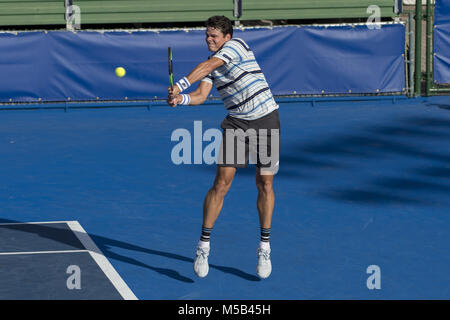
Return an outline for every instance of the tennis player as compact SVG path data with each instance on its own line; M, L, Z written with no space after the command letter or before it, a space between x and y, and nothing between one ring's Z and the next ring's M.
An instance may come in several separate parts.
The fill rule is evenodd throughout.
M274 176L278 169L279 161L280 120L278 114L278 106L273 97L267 82L249 46L241 38L233 38L233 29L232 22L224 16L213 16L206 21L206 43L212 54L208 59L195 67L189 74L178 81L169 91L168 104L173 107L180 105L198 105L205 102L214 84L229 113L221 124L223 136L216 175L213 185L204 198L202 233L197 246L194 270L198 277L205 277L209 272L208 258L210 251L210 235L223 205L224 199L232 183L237 168L246 167L254 154L256 158L256 184L258 192L257 203L260 226L260 239L257 251L257 275L261 278L266 278L271 274L272 268L270 257L270 232L275 199L273 188ZM191 85L200 81L196 90L188 94L184 93ZM246 147L244 157L240 154L239 141ZM271 161L266 161L269 153Z

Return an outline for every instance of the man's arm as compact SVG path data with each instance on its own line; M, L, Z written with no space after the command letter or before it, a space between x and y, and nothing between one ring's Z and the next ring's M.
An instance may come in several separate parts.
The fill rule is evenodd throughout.
M202 80L196 90L190 93L189 92L190 101L189 105L198 105L203 103L207 98L212 88L212 84L209 82L203 81ZM175 96L171 101L170 98L171 94L170 93L170 87L169 90L169 98L168 102L170 106L175 107L182 102L183 97L179 94L175 95Z
M186 78L191 85L196 82L201 80L217 68L221 66L226 62L218 58L214 57L201 63L194 68L189 74ZM178 95L181 91L177 84L173 88L168 89L169 94L168 101L169 105L174 106L181 102ZM191 100L190 104L194 104ZM205 98L206 100L207 94Z
M218 58L212 57L214 58L212 58L201 63L195 67L187 77L186 77L191 84L201 80L217 68L221 66L225 63L224 61Z
M196 90L189 94L191 101L190 100L190 105L199 105L203 103L207 98L212 88L212 84L208 82L202 80Z

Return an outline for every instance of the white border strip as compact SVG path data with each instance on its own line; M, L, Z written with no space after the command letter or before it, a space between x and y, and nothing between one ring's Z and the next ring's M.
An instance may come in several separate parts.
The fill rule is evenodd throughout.
M89 252L92 257L102 270L117 290L125 300L138 300L134 294L107 259L82 227L78 221L65 221L69 227L75 234L80 241Z
M17 35L20 33L35 32L42 32L46 33L63 31L75 33L80 32L92 32L101 33L118 32L131 33L146 32L161 33L159 32L184 31L186 32L200 30L206 30L206 27L193 27L189 28L129 28L107 29L85 29L73 31L69 31L65 28L52 30L39 29L31 30L5 30L0 31L0 34L7 33ZM344 23L324 24L297 24L275 25L240 26L236 27L232 29L242 31L256 29L270 29L292 27L322 27L345 26L372 25L385 25L400 24L405 25L407 21L381 21L376 23L358 22L351 23L351 22Z

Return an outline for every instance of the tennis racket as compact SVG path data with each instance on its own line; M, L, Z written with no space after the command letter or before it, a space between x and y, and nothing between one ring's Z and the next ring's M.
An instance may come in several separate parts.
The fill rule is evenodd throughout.
M170 86L173 90L174 83L173 85L173 71L172 54L172 48L170 47L168 47L168 60L169 74L169 78Z

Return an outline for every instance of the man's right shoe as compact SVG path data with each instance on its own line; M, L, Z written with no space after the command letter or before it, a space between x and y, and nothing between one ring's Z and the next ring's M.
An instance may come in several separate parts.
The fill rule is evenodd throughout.
M196 252L196 257L194 263L194 270L197 276L201 278L205 277L208 274L209 270L208 258L210 249L209 247L199 247L198 245Z

